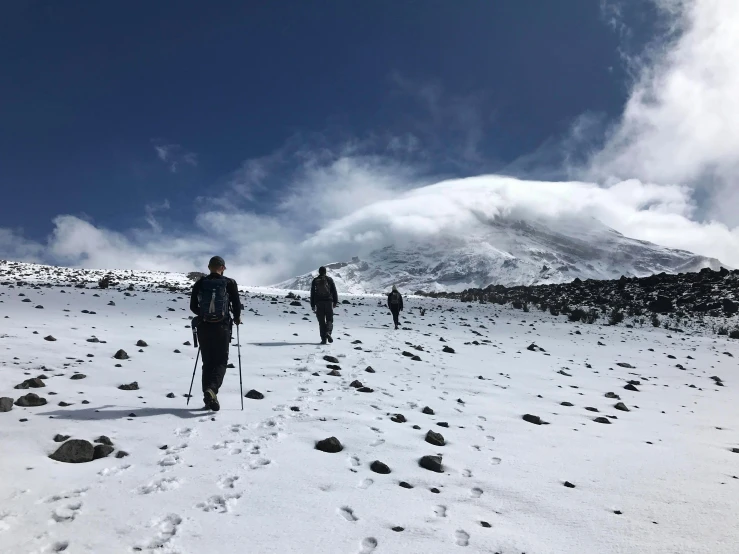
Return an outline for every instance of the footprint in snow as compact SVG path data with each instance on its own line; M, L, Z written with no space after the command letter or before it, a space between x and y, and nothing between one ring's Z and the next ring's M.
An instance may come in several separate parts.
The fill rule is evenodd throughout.
M471 490L471 494L472 498L479 498L482 496L483 492L484 491L480 488L476 487L472 489Z
M53 521L58 523L74 521L80 511L82 507L82 502L75 502L63 507L56 508L52 513L52 517Z
M195 434L195 431L191 428L179 428L175 429L174 434L177 436L185 437L189 437Z
M249 463L249 467L252 471L253 470L259 469L267 466L267 465L271 464L271 460L263 458L258 458L260 459L250 461Z
M502 459L498 457L493 457L491 460L492 465L500 465L502 461Z
M241 497L241 493L236 493L232 494L211 496L206 502L197 503L196 507L201 509L205 512L209 512L226 513L230 512L233 507Z
M239 476L229 476L231 477L226 477L219 480L217 484L220 488L225 489L233 489L236 481L239 480Z
M361 489L366 489L373 485L375 480L368 478L361 481L358 486Z
M361 543L361 549L359 554L371 554L377 548L378 542L375 538L371 537L366 537Z
M50 551L53 552L66 552L69 546L69 541L59 541L50 545Z
M456 544L459 546L468 546L469 544L470 535L463 530L457 530L455 534Z
M339 509L339 513L345 520L351 522L355 522L359 520L354 514L353 510L351 508L344 506Z
M441 518L445 518L447 515L447 507L442 505L441 505L434 507L434 513L437 517Z
M463 476L468 478L472 477L472 471L468 469L465 469L463 472Z
M42 502L46 503L51 503L56 502L61 500L65 500L79 497L84 495L89 489L89 487L83 487L85 488L76 489L72 491L64 492L58 495L54 495L47 498Z
M358 457L354 455L352 455L348 457L348 461L351 466L353 467L357 467L361 465L361 463Z
M136 489L137 494L147 495L154 493L170 491L180 487L180 480L173 477L171 478L163 478L152 482L147 485L141 486Z
M385 440L383 439L377 439L370 443L370 446L377 447L375 446L379 446L385 443Z
M182 524L182 518L176 514L170 514L162 518L152 521L151 526L160 529L156 537L149 542L148 549L163 549L171 540L176 534L180 525Z

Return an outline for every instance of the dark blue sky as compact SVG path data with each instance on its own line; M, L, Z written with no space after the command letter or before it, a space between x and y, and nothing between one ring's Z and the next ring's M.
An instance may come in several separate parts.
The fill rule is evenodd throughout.
M435 153L433 171L463 174L500 169L548 141L560 139L582 113L598 114L605 123L619 115L628 91L627 76L619 52L623 39L607 23L596 0L464 0L431 0L228 2L207 3L185 0L176 2L19 2L0 8L0 178L4 200L0 206L3 227L22 227L29 238L43 238L52 228L50 219L59 214L85 214L103 226L121 230L141 222L145 205L170 200L169 224L184 224L192 220L194 197L223 185L245 160L270 154L296 135L323 134L325 140L414 134L424 149ZM156 146L180 145L169 149L167 164L158 157Z

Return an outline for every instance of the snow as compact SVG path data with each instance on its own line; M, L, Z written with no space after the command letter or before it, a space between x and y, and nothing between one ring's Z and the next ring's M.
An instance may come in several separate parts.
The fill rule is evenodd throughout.
M46 406L0 412L0 551L29 553L220 552L355 554L480 552L512 554L579 553L733 553L739 543L739 478L736 422L739 414L736 372L737 343L690 327L684 335L653 328L573 324L544 312L408 297L403 317L406 330L391 331L391 316L376 297L349 297L356 304L338 308L333 346L317 346L317 326L307 304L294 308L279 294L250 288L243 300L248 311L240 328L244 389L263 392L264 400L244 399L245 409L240 408L236 337L230 355L237 368L228 370L218 413L203 412L197 376L189 408L185 400L197 350L182 343L191 339L187 296L164 288L143 293L139 285L178 277L142 273L131 296L123 295L128 282L107 290L2 285L0 289L0 396L18 397L32 391L50 400ZM56 433L91 441L104 434L131 456L75 465L50 461ZM417 466L420 457L443 453L444 473L432 473ZM331 455L313 449L316 441L336 435L345 449ZM13 390L17 382L46 374L45 389ZM337 356L343 376L329 377L323 355ZM438 448L423 441L428 429L443 434L448 444ZM618 412L604 393L614 391L632 411ZM381 476L368 468L375 459L387 464L393 473ZM550 425L535 426L522 420L524 414L537 414ZM348 385L356 378L375 392L359 393ZM617 415L610 426L593 422L594 416ZM639 393L622 389L628 379L640 380ZM117 386L137 380L139 391L120 391ZM121 347L132 359L120 362L111 357ZM50 281L63 283L72 272L61 270ZM69 380L75 370L87 375L86 380ZM401 352L419 354L421 361L413 362ZM712 375L722 377L726 387L715 386ZM457 350L454 355L441 352L445 344ZM535 341L545 352L526 350ZM389 420L401 412L408 423ZM421 412L426 405L436 411L432 417ZM138 352L139 338L150 345ZM105 343L86 343L93 335Z

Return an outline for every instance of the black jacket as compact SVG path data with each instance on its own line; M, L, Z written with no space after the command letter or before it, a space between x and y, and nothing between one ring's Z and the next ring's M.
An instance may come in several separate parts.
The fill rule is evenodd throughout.
M398 306L401 311L403 310L403 299L402 295L398 292L399 298L399 302ZM390 309L392 309L391 299L393 292L392 292L388 294L387 304Z
M311 300L311 308L315 307L317 302L322 301L327 301L332 300L334 304L338 304L338 295L333 278L326 276L324 277L328 280L329 284L331 293L331 299L319 298L317 295L317 281L325 276L320 276L312 280L310 302Z
M230 309L234 319L239 319L241 314L242 307L236 281L216 273L211 273L210 275L203 277L194 284L191 292L190 307L191 311L196 315L200 315L200 308L198 298L201 291L201 281L204 279L227 279L227 290L229 298Z

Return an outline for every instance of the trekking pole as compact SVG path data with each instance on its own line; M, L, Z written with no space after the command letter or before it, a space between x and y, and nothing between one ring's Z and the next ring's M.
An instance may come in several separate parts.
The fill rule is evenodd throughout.
M192 378L187 401L187 405L189 405L189 403L193 386L198 362L200 353L200 348L198 348L198 350Z
M237 345L238 351L239 369L240 385L241 407L242 412L244 408L244 402L243 400L244 396L243 392L242 371L241 359L240 346L240 340L239 325L237 325Z

